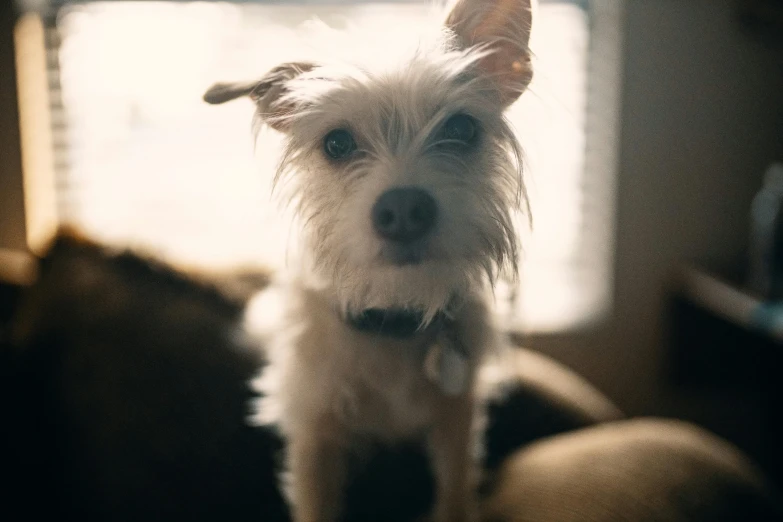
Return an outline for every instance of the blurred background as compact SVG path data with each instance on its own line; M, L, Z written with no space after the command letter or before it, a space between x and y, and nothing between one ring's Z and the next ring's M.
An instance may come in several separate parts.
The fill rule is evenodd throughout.
M519 287L499 295L504 315L518 343L546 353L581 373L630 413L668 415L696 421L743 447L776 477L783 478L778 411L783 392L783 321L772 293L746 285L751 256L764 234L750 212L772 163L783 160L783 3L779 0L539 0L532 42L536 75L531 89L509 114L526 152L526 175L533 217L533 229L522 231L525 255ZM72 224L107 243L132 246L176 262L211 267L283 266L291 236L284 211L269 197L281 137L264 131L255 144L251 132L252 104L244 100L217 108L202 103L202 92L214 81L254 78L281 61L307 55L315 45L307 22L314 16L337 28L356 28L394 38L430 21L430 5L417 1L311 0L163 2L29 0L2 4L0 37L0 277L20 282L30 278L28 255L40 253L57 224ZM774 247L761 253L774 265Z

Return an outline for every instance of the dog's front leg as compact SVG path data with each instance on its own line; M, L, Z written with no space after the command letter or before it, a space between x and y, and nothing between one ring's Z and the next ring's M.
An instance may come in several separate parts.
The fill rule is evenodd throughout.
M443 396L438 404L430 439L430 455L436 482L436 501L433 522L473 522L478 517L474 486L476 472L472 445L473 399L471 392L458 396Z
M313 426L310 433L302 434L290 442L288 451L290 480L290 491L294 522L336 522L340 515L342 504L346 465L343 441L335 436L324 436L324 432Z

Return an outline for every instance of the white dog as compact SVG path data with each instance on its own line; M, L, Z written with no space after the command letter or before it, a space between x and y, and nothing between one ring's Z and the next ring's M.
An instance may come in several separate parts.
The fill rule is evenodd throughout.
M524 198L519 145L503 114L505 109L521 95L533 77L528 43L531 25L531 0L459 0L449 13L437 45L414 52L401 68L377 70L377 64L333 66L315 63L284 63L255 82L214 85L203 97L210 103L221 103L246 95L256 102L259 120L285 134L287 141L277 180L286 184L302 222L305 269L290 293L289 334L278 338L262 385L266 400L259 415L276 422L288 440L289 493L295 522L333 522L340 518L347 457L366 440L390 441L419 437L428 444L437 485L434 521L459 522L475 518L473 454L475 376L483 354L500 342L490 316L487 293L503 270L517 271L517 241L512 216Z

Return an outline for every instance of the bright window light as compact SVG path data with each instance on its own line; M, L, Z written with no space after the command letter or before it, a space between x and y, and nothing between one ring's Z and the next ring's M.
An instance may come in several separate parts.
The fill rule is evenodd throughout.
M109 242L131 244L173 260L219 267L285 263L286 246L292 239L285 217L270 195L270 183L278 158L280 139L273 131L263 132L255 144L251 132L252 102L243 100L215 108L200 101L204 91L213 81L253 79L283 60L308 57L313 46L307 21L316 17L337 28L353 25L374 32L408 34L432 22L431 7L423 3L377 4L357 1L338 5L183 2L87 2L63 8L58 15L60 84L67 134L67 168L62 174L59 194L60 216ZM595 307L595 297L606 289L605 266L594 267L594 277L574 277L574 267L581 262L586 201L584 155L589 29L587 12L574 2L542 2L537 10L532 43L536 76L531 88L508 113L526 152L526 176L533 217L533 231L522 230L524 254L519 290L506 303L515 330L553 331L584 321Z

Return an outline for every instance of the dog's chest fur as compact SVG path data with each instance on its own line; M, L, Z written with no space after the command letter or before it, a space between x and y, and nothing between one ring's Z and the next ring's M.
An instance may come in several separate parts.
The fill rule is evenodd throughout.
M325 294L318 291L299 288L285 293L290 300L288 311L289 327L275 337L270 350L270 363L260 381L265 398L260 405L260 418L278 424L285 435L294 436L300 430L319 430L328 435L332 431L336 437L347 432L359 436L369 436L380 441L390 441L422 435L431 423L442 395L436 384L427 378L424 369L424 360L436 337L434 332L426 331L407 339L397 339L376 334L357 331L341 318ZM469 321L463 320L460 334L466 339L468 346L477 346L472 355L478 357L488 341L489 329L485 323L484 308L471 303L463 308L463 313L474 317Z

